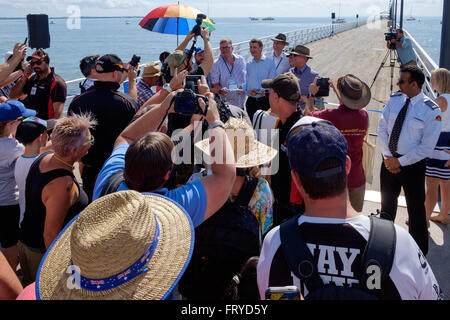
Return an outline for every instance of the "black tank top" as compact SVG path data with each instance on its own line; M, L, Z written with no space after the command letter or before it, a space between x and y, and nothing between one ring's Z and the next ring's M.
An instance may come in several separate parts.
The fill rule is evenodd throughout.
M65 176L71 176L79 191L79 196L77 200L69 209L64 220L63 228L69 222L88 205L88 197L82 188L78 185L72 172L65 169L56 169L44 173L40 172L39 167L42 160L45 156L54 152L48 152L43 154L35 160L30 168L26 181L25 196L26 205L23 220L20 227L20 241L29 247L40 250L45 253L46 249L43 236L46 216L46 208L42 201L42 190L48 183L57 178Z

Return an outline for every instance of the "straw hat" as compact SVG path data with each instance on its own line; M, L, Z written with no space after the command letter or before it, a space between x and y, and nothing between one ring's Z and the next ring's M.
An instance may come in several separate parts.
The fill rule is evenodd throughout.
M188 265L193 249L193 227L190 218L180 206L165 197L152 194L142 194L132 190L113 193L98 199L92 203L66 226L48 250L40 265L36 280L36 299L97 299L106 300L165 299L175 286ZM73 281L81 286L81 288L74 287ZM71 276L74 269L78 272Z
M368 85L355 76L348 73L346 76L339 78L337 84L337 88L339 92L342 103L347 107L354 110L358 110L363 108L367 106L371 99L371 93L370 89Z
M225 130L229 140L233 147L236 164L236 168L249 168L265 164L271 161L277 154L277 150L262 143L256 140L255 139L255 135L253 129L244 119L231 117L225 124ZM195 144L202 152L209 156L210 152L209 139L205 139Z

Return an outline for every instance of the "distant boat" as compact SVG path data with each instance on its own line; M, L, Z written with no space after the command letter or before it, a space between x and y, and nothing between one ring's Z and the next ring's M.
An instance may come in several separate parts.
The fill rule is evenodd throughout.
M416 20L413 16L412 14L413 6L411 6L410 16L405 20L408 21L415 21Z
M128 21L124 22L127 24L130 24L130 22Z
M51 21L50 24L55 24L55 22L53 21Z
M252 21L256 21L260 19L254 17L250 17L248 18Z
M346 23L346 20L342 18L337 19L332 21L333 24L337 24Z
M276 20L274 18L270 17L266 17L261 20L267 21L269 21Z

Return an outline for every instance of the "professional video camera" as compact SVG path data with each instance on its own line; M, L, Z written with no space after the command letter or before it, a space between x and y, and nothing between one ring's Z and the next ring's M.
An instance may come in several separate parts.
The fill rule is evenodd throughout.
M195 91L194 85L192 81L187 81L185 87L183 91L176 94L173 100L175 113L186 115L201 114L206 115L208 106L208 101L206 97L202 95L196 94ZM200 98L206 103L206 107L204 112L200 107L198 100Z
M389 42L391 42L392 39L396 39L397 38L397 34L396 31L390 28L389 31L390 32L385 33L385 40ZM389 49L395 50L396 48L395 44L391 43Z
M203 14L198 14L195 21L196 21L196 24L192 30L193 33L197 36L199 36L201 33L201 27L203 20L207 18L207 16Z

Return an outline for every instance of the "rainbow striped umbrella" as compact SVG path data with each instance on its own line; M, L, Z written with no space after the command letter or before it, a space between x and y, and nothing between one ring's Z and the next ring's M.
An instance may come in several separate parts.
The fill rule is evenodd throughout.
M177 4L172 4L170 5L162 6L155 9L145 16L139 24L143 28L151 31L165 34L186 35L191 31L196 24L195 20L198 14L201 14L202 12L190 6ZM211 32L215 30L214 25L210 19L207 18L203 20L202 27L208 27Z

